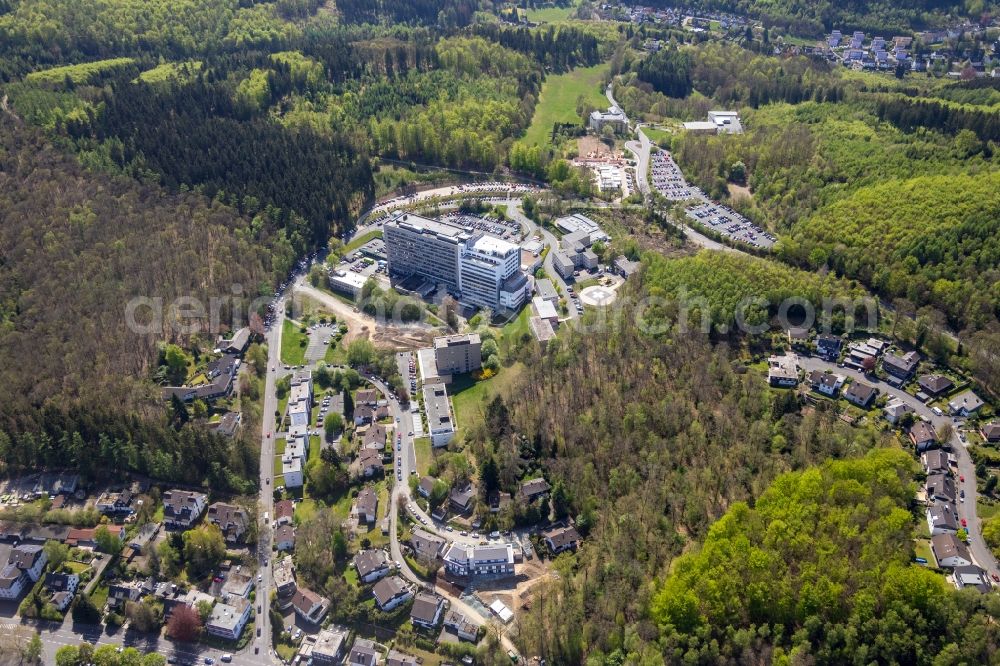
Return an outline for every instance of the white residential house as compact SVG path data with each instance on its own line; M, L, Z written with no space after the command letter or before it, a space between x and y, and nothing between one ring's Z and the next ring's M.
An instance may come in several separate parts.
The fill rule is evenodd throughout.
M47 562L47 557L41 545L21 545L12 549L6 564L0 571L0 599L17 599L23 591L39 580Z
M252 605L248 599L237 597L230 598L228 603L219 602L214 605L209 618L205 624L205 628L208 633L228 640L238 640L251 615Z
M385 577L390 572L389 560L384 550L380 549L368 549L358 552L354 559L354 563L360 580L365 583L372 583Z
M290 489L302 487L304 482L303 473L302 459L297 457L283 457L282 462L282 475L285 487Z
M207 507L207 496L201 493L173 489L163 493L162 499L164 506L164 521L167 526L173 528L187 529L197 522Z
M413 591L399 576L391 576L381 580L373 587L373 594L377 604L380 609L387 612L392 610L407 601L413 597Z
M955 517L955 510L954 505L948 502L937 502L926 509L926 517L928 526L931 536L935 536L941 534L955 534L959 528Z
M931 538L931 548L939 567L952 568L974 564L965 542L961 541L953 534L941 534Z

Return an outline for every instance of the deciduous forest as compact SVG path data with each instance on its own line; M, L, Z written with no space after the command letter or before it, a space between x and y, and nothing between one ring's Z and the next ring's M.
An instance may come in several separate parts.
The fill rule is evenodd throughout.
M0 120L0 348L0 455L6 468L70 467L100 479L129 470L198 484L205 476L214 487L246 491L257 471L257 453L252 441L229 440L195 427L172 427L159 395L146 379L157 360L159 342L175 338L164 311L164 328L142 336L126 327L125 306L134 297L162 297L166 307L176 296L195 296L207 303L210 297L231 294L232 285L242 285L248 294L269 286L282 255L271 251L273 241L264 230L255 238L246 236L243 220L231 209L192 194L169 195L126 177L88 172L35 131L2 116Z

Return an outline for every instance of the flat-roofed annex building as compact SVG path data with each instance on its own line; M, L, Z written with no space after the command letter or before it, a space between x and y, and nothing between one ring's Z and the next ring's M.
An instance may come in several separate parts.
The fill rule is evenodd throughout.
M446 446L454 436L455 426L451 413L450 405L446 389L444 384L432 384L423 386L423 397L429 432L433 447L439 447Z

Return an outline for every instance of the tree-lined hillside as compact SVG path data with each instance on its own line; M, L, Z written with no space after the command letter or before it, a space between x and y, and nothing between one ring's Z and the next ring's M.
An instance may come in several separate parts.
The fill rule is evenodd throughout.
M881 450L860 459L829 462L820 467L779 477L752 506L736 503L710 530L700 550L676 558L651 603L651 618L660 628L661 641L669 655L684 656L687 663L746 663L757 658L808 660L818 664L875 663L945 664L989 662L1000 646L999 607L995 600L971 590L958 595L940 575L912 563L912 458L902 451Z
M194 296L206 304L211 296L229 297L238 284L248 296L270 289L273 279L269 237L255 235L234 211L193 194L171 195L124 177L111 177L83 171L74 159L47 143L35 130L16 124L5 115L0 118L0 321L0 460L10 467L66 466L102 476L129 469L196 483L207 475L217 487L241 488L257 466L252 446L232 442L192 427L170 428L159 394L148 382L160 340L180 338L164 312L164 328L144 335L126 326L126 307L134 297L162 297L165 309L177 296Z
M887 296L905 298L918 305L928 304L953 315L957 322L982 327L1000 315L1000 173L976 176L928 176L905 180L896 180L865 188L833 204L799 225L785 244L784 254L805 265L821 266L828 265L840 273L855 276Z
M658 663L657 627L647 614L655 579L675 556L707 534L709 526L737 501L758 498L770 481L783 472L892 443L892 437L871 430L851 428L826 411L801 411L790 392L771 392L760 375L746 372L725 344L714 346L697 332L671 330L656 336L642 334L630 316L657 283L646 272L641 290L629 286L623 309L630 318L620 326L596 326L578 334L570 330L549 344L547 353L525 351L525 373L502 399L484 406L485 427L471 434L471 447L478 461L491 460L494 473L479 476L493 478L501 490L515 490L517 480L544 474L553 486L551 505L556 516L574 516L587 544L558 567L560 580L543 589L532 603L530 614L520 619L520 638L526 654L540 654L551 663L627 663L623 655L635 653L635 663Z

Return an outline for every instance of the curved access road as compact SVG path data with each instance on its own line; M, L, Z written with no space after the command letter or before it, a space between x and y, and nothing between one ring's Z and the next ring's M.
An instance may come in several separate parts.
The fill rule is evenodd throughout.
M976 563L991 574L1000 575L1000 567L996 558L982 539L981 522L977 514L977 489L975 467L965 443L960 440L956 427L950 443L957 460L959 479L955 479L958 490L964 490L966 501L957 504L960 518L966 520L969 537L969 549ZM870 384L882 393L898 399L914 409L915 415L934 426L936 431L940 431L941 427L947 424L954 426L959 425L950 417L936 415L927 405L905 392L877 379L865 376L858 372L815 357L799 356L799 364L807 373L813 370L830 371Z
M446 590L436 587L433 582L426 581L415 574L404 559L398 535L399 505L407 506L412 500L409 488L409 477L417 472L413 437L406 425L411 413L404 410L387 385L377 377L364 376L379 390L388 401L392 415L401 436L401 450L394 452L397 469L401 470L401 480L394 476L389 509L390 557L399 564L399 573L409 581L422 587L434 590L437 594L449 600L451 608L459 611L472 622L481 626L489 623L479 612L466 603L462 599ZM519 655L518 650L504 630L501 634L501 643L504 649Z
M525 215L520 208L522 202L515 200L510 200L507 205L507 215L519 223L531 235L537 234L541 236L544 244L550 247L543 260L543 267L548 278L558 285L562 295L569 298L568 284L554 268L554 253L560 248L559 241L553 233L537 224ZM572 307L567 307L568 319L573 319L579 317L579 313Z

